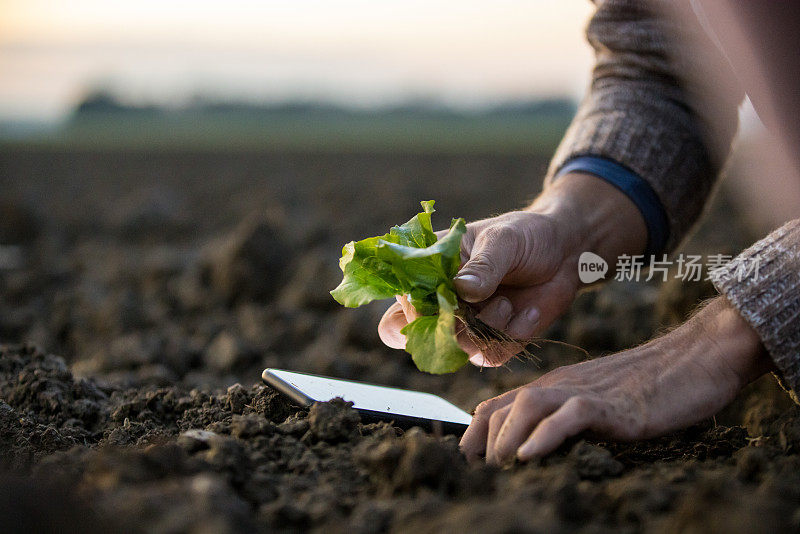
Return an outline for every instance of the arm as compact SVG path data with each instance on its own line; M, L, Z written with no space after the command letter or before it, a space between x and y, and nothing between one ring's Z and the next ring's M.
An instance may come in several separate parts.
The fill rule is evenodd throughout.
M628 191L628 196L643 213L649 234L648 254L674 249L699 216L718 175L737 126L737 107L742 95L725 60L699 27L677 23L659 11L659 3L630 0L606 0L598 2L598 8L587 29L587 38L595 51L596 61L590 89L556 153L545 181L545 190L560 180L564 170L591 172L620 187L620 181L586 163L587 156L612 163L628 174L627 181L639 179L639 193ZM707 99L708 89L696 81L700 72L705 80L725 80L726 92L715 91L713 100ZM700 45L691 50L692 54L679 54L689 43Z
M800 218L788 223L753 245L722 268L712 272L712 279L716 288L727 298L745 320L757 333L782 376L785 385L791 388L795 402L800 388Z

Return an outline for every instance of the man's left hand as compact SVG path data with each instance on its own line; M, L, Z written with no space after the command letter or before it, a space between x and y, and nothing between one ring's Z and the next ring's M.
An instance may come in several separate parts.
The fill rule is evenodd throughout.
M728 404L745 385L774 368L757 335L724 297L718 297L679 328L642 346L612 355L556 369L529 384L482 403L477 407L472 423L461 440L461 448L469 460L476 460L484 455L489 463L502 464L516 458L524 461L551 453L568 438L587 431L600 438L619 440L632 440L650 438L688 426L711 416Z

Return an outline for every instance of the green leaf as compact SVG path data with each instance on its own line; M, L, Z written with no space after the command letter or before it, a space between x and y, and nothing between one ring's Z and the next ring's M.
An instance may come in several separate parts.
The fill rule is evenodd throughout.
M398 288L389 284L382 278L359 263L351 263L346 266L343 280L331 293L335 300L344 306L354 308L376 300L380 300L390 298L398 294Z
M342 282L331 293L335 300L346 307L357 307L368 303L374 300L386 299L402 293L408 288L399 281L393 272L391 266L377 258L377 248L379 243L391 237L387 234L385 236L370 238L357 242L349 242L343 249L343 254L339 263L344 275Z
M438 311L439 308L437 298L435 293L431 293L425 289L417 288L408 293L408 300L420 315L435 315Z
M442 258L435 254L423 255L415 257L406 254L406 251L425 251L429 249L416 249L384 242L378 248L378 257L391 266L393 275L400 281L405 281L411 284L416 288L423 289L429 293L434 293L439 284L448 278L442 264Z
M436 236L432 229L431 214L435 211L433 207L434 200L421 202L424 211L416 215L403 225L393 227L390 231L390 235L397 238L397 243L407 246L421 248L427 247L436 242Z
M455 310L457 306L457 299L454 292L442 284L437 289L439 312L437 316L422 316L405 326L401 331L407 338L406 351L410 353L414 362L421 371L437 374L449 373L455 371L467 363L468 356L457 343L455 332Z
M424 289L433 294L440 283L445 283L450 289L454 289L452 279L457 273L460 263L460 244L462 237L466 230L464 219L456 219L447 234L430 246L423 248L416 248L382 240L377 248L377 256L392 265L393 272L399 281L406 281L412 283L415 287ZM420 313L425 314L421 310L417 309Z
M456 276L460 267L461 261L460 246L463 235L466 233L466 224L464 218L459 218L452 221L449 232L433 246L438 246L441 251L442 260L444 268L449 280Z
M455 336L455 314L457 300L452 279L460 266L460 244L467 227L463 219L454 219L447 234L437 240L431 223L434 201L421 202L423 210L403 225L393 227L388 234L348 243L343 249L339 265L344 275L342 282L330 293L338 302L347 307L356 307L373 301L399 295L408 295L409 301L422 316L405 327L403 332L409 331L407 349L420 369L432 373L452 372L467 362L467 356L458 346Z

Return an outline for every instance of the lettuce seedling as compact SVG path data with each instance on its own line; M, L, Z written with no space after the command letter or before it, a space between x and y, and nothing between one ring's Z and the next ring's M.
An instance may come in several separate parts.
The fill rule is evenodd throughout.
M407 338L406 350L421 371L437 374L453 372L468 362L468 356L456 342L456 311L459 306L453 281L460 265L460 244L467 227L463 218L454 219L448 232L438 241L432 229L431 216L434 211L434 201L422 201L423 210L403 225L393 227L387 234L345 244L339 266L344 274L342 282L331 293L335 300L346 307L357 307L375 300L385 299L400 295L407 295L410 302L421 316L404 327L401 331Z

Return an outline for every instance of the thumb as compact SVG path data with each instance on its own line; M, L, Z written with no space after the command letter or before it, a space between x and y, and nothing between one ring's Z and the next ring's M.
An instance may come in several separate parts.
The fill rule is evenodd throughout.
M478 235L472 248L470 258L460 270L454 279L454 283L460 296L468 302L481 302L492 295L508 272L516 253L516 239L512 230L504 227L489 227Z

